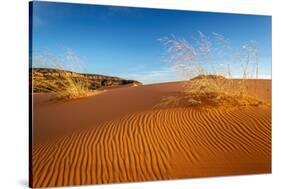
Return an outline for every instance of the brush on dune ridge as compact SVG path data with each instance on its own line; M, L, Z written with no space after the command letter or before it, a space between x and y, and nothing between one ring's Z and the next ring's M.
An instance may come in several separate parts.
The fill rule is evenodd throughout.
M86 82L84 77L83 80L80 75L70 71L67 71L66 67L72 68L77 67L81 70L81 64L79 59L73 52L68 50L62 56L58 56L51 54L41 54L33 59L33 66L38 68L39 67L47 67L56 75L55 79L50 73L47 78L45 77L40 77L40 73L32 72L32 86L36 86L36 90L53 93L55 96L54 100L67 100L80 98L99 94L101 92L94 90L90 90L86 79ZM32 91L35 91L34 87Z
M155 106L156 108L160 107L179 106L216 107L251 106L267 105L267 104L253 95L248 94L246 80L249 79L258 79L258 71L259 67L258 60L258 51L253 41L247 43L237 52L233 52L233 49L229 46L227 41L221 34L213 33L213 41L208 37L199 31L199 37L196 41L197 46L193 45L185 39L181 39L174 36L169 37L165 37L160 40L166 48L168 53L168 58L167 60L172 68L178 71L183 77L185 81L183 85L183 89L182 94L176 96L164 97L160 103ZM232 65L241 72L242 78L235 81L233 79L231 69ZM217 64L213 59L217 60L220 58L224 60L225 64ZM234 64L230 64L233 60Z
M57 100L62 99L74 99L89 96L98 94L98 92L96 91L90 90L86 82L78 77L73 76L73 74L69 72L64 70L60 70L59 75L56 79L54 79L50 76L49 78L42 77L39 80L37 76L35 80L34 75L39 73L33 73L33 86L36 86L36 90L53 93L55 94Z

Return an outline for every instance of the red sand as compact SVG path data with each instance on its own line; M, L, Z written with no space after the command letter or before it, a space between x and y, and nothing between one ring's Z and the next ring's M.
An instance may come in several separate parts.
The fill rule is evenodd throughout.
M34 136L33 157L33 187L80 185L85 184L104 183L184 178L255 173L271 173L271 106L247 107L230 110L217 109L206 111L190 108L180 108L152 109L165 96L178 95L182 89L182 82L169 83L110 89L99 95L65 102L49 102L50 95L42 94L34 94L33 131ZM271 80L250 80L249 85L249 92L256 95L263 100L271 103Z

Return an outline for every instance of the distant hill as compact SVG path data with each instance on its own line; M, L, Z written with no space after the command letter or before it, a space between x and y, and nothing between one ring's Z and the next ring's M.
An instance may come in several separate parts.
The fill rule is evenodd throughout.
M69 76L73 78L74 79L79 79L79 81L85 81L90 89L94 90L103 87L107 87L125 85L127 84L142 85L142 83L134 80L129 80L117 77L109 76L94 74L79 73L75 72L62 70L58 69L44 68L31 68L30 73L30 83L33 80L37 81L44 80L54 81L59 80L61 75L66 73L71 75ZM33 92L44 92L41 87L37 86L36 85L37 82L33 82Z

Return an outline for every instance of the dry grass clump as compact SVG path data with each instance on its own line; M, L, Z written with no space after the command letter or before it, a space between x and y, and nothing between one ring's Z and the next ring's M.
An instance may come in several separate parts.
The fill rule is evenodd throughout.
M59 73L59 77L53 78L51 76L47 78L43 77L39 78L37 77L33 77L33 85L36 85L36 90L38 90L46 92L54 93L57 99L74 99L89 96L95 93L88 88L87 82L86 84L84 80L83 81L78 78L73 77L71 74L63 70Z
M175 96L172 96L164 97L161 102L154 107L155 108L163 108L184 107L197 107L204 108L221 107L228 108L239 107L254 106L267 105L266 103L261 100L258 99L248 95L235 95L237 94L232 95L225 93L211 93L211 92L203 94L193 93L195 92L191 92L187 93L183 93Z
M199 37L196 41L197 46L193 45L185 39L176 38L175 36L167 37L160 39L168 51L168 56L167 61L170 63L171 67L178 71L183 77L185 81L183 85L183 93L177 96L166 97L155 107L185 106L183 107L194 106L215 107L222 106L226 107L241 106L258 106L265 103L253 96L248 94L246 80L253 78L258 78L258 52L253 42L243 45L239 51L235 51L229 46L227 41L223 36L213 32L214 39L212 40L201 32L199 32ZM236 75L238 71L241 76L241 79L233 81L231 67L235 67ZM216 63L214 60L218 61L221 57L220 63Z
M63 56L56 56L52 54L41 54L37 56L33 59L33 67L37 67L54 68L52 69L45 69L50 71L44 76L39 75L41 74L34 71L32 71L32 85L36 86L36 90L45 92L49 92L55 94L55 99L60 100L64 100L75 99L89 96L98 94L100 92L94 91L89 89L87 81L83 78L79 77L79 75L72 72L66 71L66 69L70 69L81 65L79 59L71 52L67 51Z

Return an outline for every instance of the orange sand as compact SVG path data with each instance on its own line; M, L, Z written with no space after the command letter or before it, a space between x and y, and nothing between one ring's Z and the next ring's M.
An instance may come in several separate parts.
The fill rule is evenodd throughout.
M44 94L34 94L34 114L32 159L33 173L33 187L60 186L120 182L200 177L260 173L271 173L271 106L249 107L243 107L229 110L221 109L202 110L195 108L176 108L152 109L156 104L160 102L162 97L178 94L182 89L182 82L169 83L110 89L96 96L64 102L50 102L46 100L51 96ZM270 103L271 99L271 80L250 80L249 85L249 92Z

